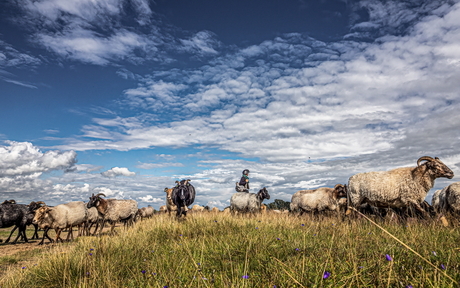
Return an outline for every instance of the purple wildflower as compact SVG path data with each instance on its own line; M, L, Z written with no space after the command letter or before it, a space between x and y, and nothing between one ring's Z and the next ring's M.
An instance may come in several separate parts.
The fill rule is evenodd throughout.
M405 286L405 288L413 288L413 286L412 285L409 285Z
M442 270L446 270L446 268L444 264L440 264L440 267Z
M323 279L326 279L330 277L331 273L327 271L325 271L323 275Z
M242 278L244 279L248 279L250 277L247 275L243 275Z
M296 248L295 251L300 251L300 249L298 248Z
M94 253L89 253L89 256L92 256L93 254Z
M163 288L168 288L168 286L163 286Z
M258 229L258 227L254 228L257 229Z
M280 240L280 238L277 238L277 240Z
M360 266L357 268L362 269L364 268L364 266Z
M90 247L90 251L93 251L95 249L91 248Z
M90 272L86 272L86 275L90 275Z
M25 265L23 268L22 266L22 269L26 269Z
M301 224L302 227L306 225L305 224Z
M144 274L147 272L144 270L142 270L141 273Z
M387 261L393 261L393 258L388 254L385 255Z

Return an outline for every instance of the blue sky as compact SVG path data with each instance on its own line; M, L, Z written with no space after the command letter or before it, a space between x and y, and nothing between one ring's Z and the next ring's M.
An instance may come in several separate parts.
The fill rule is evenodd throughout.
M250 169L252 191L266 186L273 199L289 200L295 191L345 183L356 173L416 165L417 158L425 155L438 157L458 175L460 171L459 93L460 89L460 1L329 1L234 1L60 0L20 1L7 0L0 3L0 197L23 203L41 199L51 205L76 200L85 200L93 193L104 193L110 197L136 199L142 206L151 205L157 208L164 203L164 188L173 186L175 180L190 178L196 187L198 204L225 208L243 169ZM438 179L427 199L437 190L459 180L456 175L453 179Z

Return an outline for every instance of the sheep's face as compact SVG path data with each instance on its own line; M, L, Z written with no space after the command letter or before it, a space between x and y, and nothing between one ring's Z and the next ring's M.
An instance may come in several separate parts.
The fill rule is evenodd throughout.
M346 198L347 196L346 188L345 186L341 184L337 184L334 188L334 197L335 199Z
M37 211L36 209L35 215L33 219L32 223L35 224L43 223L44 221L47 217L47 215L51 209L50 207L44 206L45 207L40 207ZM47 228L45 227L40 227L43 228Z
M265 187L261 189L258 193L258 197L263 200L264 199L268 199L266 200L270 199L270 196L266 188Z
M93 196L88 198L90 199L88 203L87 202L87 207L88 209L92 207L97 207L99 204L99 198L98 196L94 196L94 193Z
M437 157L434 158L436 159L429 161L426 163L427 167L436 178L443 177L447 177L445 178L451 179L455 176L454 175L453 171L449 168Z

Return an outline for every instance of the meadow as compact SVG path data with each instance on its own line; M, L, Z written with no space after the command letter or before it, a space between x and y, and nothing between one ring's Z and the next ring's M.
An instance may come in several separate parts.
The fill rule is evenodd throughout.
M268 214L251 217L218 213L197 213L188 215L186 220L178 220L165 214L155 214L153 218L137 222L134 227L125 230L121 227L116 228L117 236L104 235L99 237L80 237L72 242L60 244L49 244L37 252L20 256L28 259L27 265L17 261L10 264L0 281L0 287L197 287L453 287L457 287L460 280L460 234L458 228L444 227L437 220L418 220L401 223L378 221L380 228L362 217L342 221L336 217L312 218L308 215L299 217L286 214Z

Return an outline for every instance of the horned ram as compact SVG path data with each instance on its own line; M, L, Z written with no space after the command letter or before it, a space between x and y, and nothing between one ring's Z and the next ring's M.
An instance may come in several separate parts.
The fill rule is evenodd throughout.
M435 179L445 177L449 179L453 178L454 174L439 158L435 157L423 156L417 160L417 167L406 167L398 168L388 171L370 172L357 174L349 178L348 187L348 193L351 206L356 208L362 204L367 203L375 207L392 208L403 208L412 206L427 218L427 212L420 206L430 189L434 186Z

